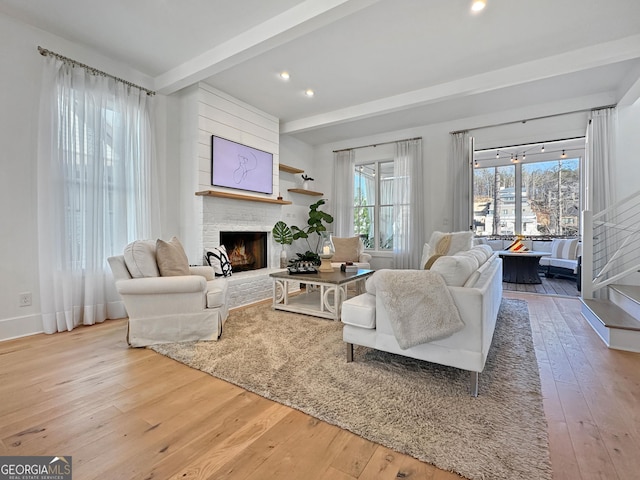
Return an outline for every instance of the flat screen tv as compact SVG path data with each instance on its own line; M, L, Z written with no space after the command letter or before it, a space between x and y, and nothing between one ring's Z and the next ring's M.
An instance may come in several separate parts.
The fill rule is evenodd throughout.
M211 182L213 186L227 187L249 191L269 194L273 193L273 154L216 136L212 134L212 156L211 169L212 173Z

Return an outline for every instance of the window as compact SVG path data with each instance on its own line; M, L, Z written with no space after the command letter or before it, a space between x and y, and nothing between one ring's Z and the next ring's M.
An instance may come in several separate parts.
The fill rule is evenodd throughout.
M568 236L574 236L579 233L578 228L580 212L580 205L579 198L580 190L579 159L561 159L556 161L533 163L522 166L522 182L529 194L530 215L537 221L534 234Z
M389 251L393 249L393 224L394 220L392 198L393 168L393 161L386 160L355 165L354 184L354 232L361 237L366 248L372 250Z
M480 161L476 160L473 178L474 230L477 235L509 235L520 234L528 236L574 236L579 234L580 200L580 157L562 158L560 153L566 150L561 147L545 154L526 161L512 162L499 158L499 151L493 150ZM583 148L575 153L582 153Z
M124 245L139 235L143 224L140 218L144 213L147 203L145 189L149 181L148 172L144 164L146 153L145 148L146 112L135 98L121 99L97 89L84 92L72 88L66 89L60 88L57 92L57 115L60 121L56 148L64 166L65 197L65 226L67 256L74 269L81 270L89 268L97 262L93 257L96 250L111 255L121 252Z

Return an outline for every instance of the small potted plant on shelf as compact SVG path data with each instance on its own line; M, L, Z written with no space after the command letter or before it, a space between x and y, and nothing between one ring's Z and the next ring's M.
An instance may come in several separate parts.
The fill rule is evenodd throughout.
M303 189L308 190L309 188L309 182L314 181L314 179L307 175L303 174L301 175L303 180L302 187Z

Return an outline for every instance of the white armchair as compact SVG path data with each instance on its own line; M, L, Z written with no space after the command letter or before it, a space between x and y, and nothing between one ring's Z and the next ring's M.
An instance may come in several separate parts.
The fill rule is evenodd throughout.
M204 340L216 340L221 336L223 326L228 316L227 291L227 281L223 278L215 278L212 267L204 266L188 267L189 275L166 276L154 275L157 270L154 243L147 241L138 241L133 248L138 248L133 260L127 262L124 255L109 257L108 261L114 276L116 288L123 300L129 318L127 341L132 347L141 347L154 344ZM133 244L126 247L130 253Z
M364 245L360 237L336 237L332 236L332 241L335 248L335 254L331 260L333 268L339 268L341 264L348 262L352 262L360 268L363 269L370 269L370 261L372 256L364 251Z

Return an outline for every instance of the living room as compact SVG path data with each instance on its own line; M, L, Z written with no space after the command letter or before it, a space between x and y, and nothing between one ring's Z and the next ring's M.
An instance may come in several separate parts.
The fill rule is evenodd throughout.
M42 333L39 266L45 259L39 257L38 212L38 129L43 58L37 51L38 45L155 91L155 190L159 203L156 237L168 239L175 235L182 240L191 263L202 263L202 248L216 242L206 238L203 211L212 199L194 195L210 188L210 135L230 136L229 126L221 130L209 116L229 114L218 107L224 101L244 111L241 120L259 117L268 124L268 133L257 135L255 121L233 124L235 140L272 152L276 163L294 166L314 178L312 189L324 193L328 211L334 212L334 151L369 146L357 153L382 158L391 154L387 142L420 137L423 147L424 238L434 231L453 231L454 215L449 167L451 132L466 130L474 136L476 150L584 136L592 109L617 104L617 136L613 178L616 198L622 198L637 191L640 112L640 46L636 2L623 0L600 6L590 5L591 13L573 12L584 8L582 2L566 2L560 15L554 2L543 2L533 14L497 1L488 1L485 13L470 17L467 2L457 2L465 25L491 18L487 31L498 26L501 37L520 32L524 21L549 20L551 32L569 18L588 26L600 17L606 33L577 33L571 40L543 43L540 51L526 50L525 65L512 60L514 52L493 37L475 56L466 51L481 37L467 37L454 49L464 53L449 64L471 63L471 70L447 71L448 78L433 76L430 83L394 85L391 60L382 64L386 72L367 78L380 78L379 93L357 94L357 89L329 98L329 91L312 84L313 77L296 77L304 66L297 49L315 43L291 27L278 26L280 35L295 37L287 43L275 33L263 43L245 47L245 57L258 58L260 49L275 48L296 57L301 69L278 63L277 69L290 69L291 78L287 84L273 72L274 96L269 102L252 98L270 96L259 89L236 94L252 76L252 70L244 70L242 54L227 53L223 60L211 61L177 62L168 70L152 73L153 68L135 64L108 47L109 40L79 41L79 32L48 29L42 18L35 20L17 6L21 2L0 1L0 56L5 65L1 79L2 199L3 238L0 340ZM279 218L290 224L303 224L313 197L287 192L301 185L301 175L275 172L271 198L281 196L293 204L258 209L255 205L227 199L220 200L221 210L236 211L236 216L212 222L235 224L251 210L260 229L269 229ZM298 26L310 35L319 28L323 40L349 38L337 25L358 15L370 21L379 20L384 2L333 2L336 10L315 11L317 25L296 10ZM277 117L268 107L284 96L297 96L289 117ZM373 251L371 265L374 270L393 266L390 252ZM440 16L455 24L443 6L431 5L435 12L427 25L437 31ZM341 71L350 79L348 58L324 74L334 76ZM438 71L446 63L446 52L438 56L426 70ZM206 99L216 98L217 113L203 112ZM365 62L374 73L380 60L375 51ZM28 291L31 304L22 306L17 299ZM307 98L299 91L315 87L315 98ZM502 15L491 17L499 8L509 12L516 21ZM147 46L147 56L157 58L163 54ZM408 10L418 9L417 2L403 2ZM204 81L218 72L214 85ZM309 8L311 2L288 2ZM529 42L518 38L516 49ZM229 38L244 32L238 26ZM424 68L424 58L414 60Z

